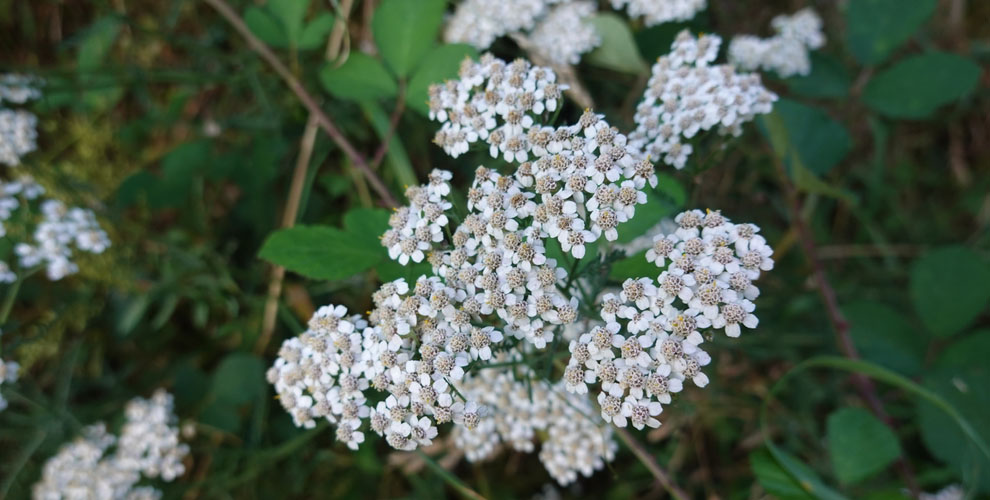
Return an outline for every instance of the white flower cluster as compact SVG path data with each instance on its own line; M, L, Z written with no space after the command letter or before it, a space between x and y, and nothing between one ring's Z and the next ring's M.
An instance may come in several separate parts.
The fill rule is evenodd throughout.
M529 368L523 369L519 380L514 376L512 370L485 369L474 372L459 388L469 399L476 400L489 409L490 417L482 420L478 427L471 429L456 427L452 433L455 445L463 450L467 459L473 462L485 460L494 456L502 444L518 451L529 453L535 451L535 442L538 437L542 441L539 457L550 475L564 486L576 480L579 473L587 477L613 459L617 447L612 438L612 430L598 416L590 400L586 397L564 392L562 383L552 385L539 379Z
M826 41L822 28L822 20L812 8L805 8L790 16L780 15L774 18L771 24L777 34L766 39L751 35L743 35L734 37L729 47L728 56L731 63L742 69L749 70L759 69L776 72L779 76L785 78L796 75L806 75L812 70L808 51L820 48Z
M633 18L642 17L646 26L652 26L668 22L688 21L700 11L706 8L706 0L610 0L614 9L622 9L625 5L629 16Z
M518 60L510 64L486 55L477 63L467 60L462 66L460 80L431 88L431 116L443 123L434 141L455 157L467 150L469 143L482 140L488 144L490 155L520 164L512 178L497 176L487 169L480 169L468 200L476 204L468 207L486 223L491 214L497 215L498 233L505 227L512 231L521 228L526 238L556 238L564 251L582 259L586 245L602 236L610 242L618 238L617 227L634 216L636 205L646 203L645 185L656 186L657 180L652 163L645 159L636 161L637 151L627 146L627 138L597 114L587 110L576 125L553 128L537 122L543 110L556 108L559 93L553 72ZM490 206L485 199L494 189L506 194L494 199L496 206Z
M173 397L163 390L158 390L150 399L136 398L128 403L125 412L126 420L119 437L107 432L105 424L101 423L86 428L84 435L64 447L44 465L41 479L33 488L33 498L41 500L74 499L156 499L161 497L161 492L149 486L135 486L144 478L171 481L186 472L182 461L189 452L188 446L179 442L179 431L173 411Z
M5 383L13 383L17 381L20 367L18 363L14 361L4 361L0 358L0 387ZM0 412L7 408L8 404L7 400L0 393Z
M102 253L110 244L108 236L100 227L93 212L87 209L66 206L62 201L43 198L44 189L31 178L25 175L19 181L7 182L0 181L0 238L7 235L6 222L13 220L33 237L33 241L15 243L14 250L22 270L44 265L49 279L54 281L78 272L78 265L72 261L73 249L96 254ZM0 282L13 282L17 276L6 262L0 261ZM36 205L40 211L40 221L30 210L31 205Z
M660 57L653 67L643 101L638 105L635 116L636 129L628 135L630 146L653 158L661 158L666 164L682 169L694 147L681 139L690 140L701 132L717 127L718 133L739 135L742 124L753 119L754 115L769 113L777 96L763 86L759 76L754 74L737 74L731 65L712 65L718 54L721 38L715 35L703 35L695 38L686 29L677 36L668 55Z
M757 325L753 301L760 292L753 284L762 272L773 268L772 251L753 224L733 224L718 212L693 210L677 215L678 230L671 234L658 236L646 259L665 269L655 281L649 278L630 279L624 282L620 295L606 294L601 300L601 318L605 323L570 343L571 358L563 375L567 391L581 394L588 392L588 384L601 383L597 398L603 419L623 428L630 422L635 428L658 427L662 405L671 403L671 394L681 392L684 381L689 380L703 388L710 380L701 370L712 358L700 347L704 339L699 329L723 329L728 337L739 337L742 326L754 329Z
M19 166L21 157L37 149L37 119L35 115L27 111L16 109L10 109L3 106L4 102L12 104L23 104L30 100L40 97L40 92L37 88L37 81L31 77L14 74L0 75L0 164L11 166Z
M581 55L601 44L601 38L591 24L586 21L596 10L593 2L585 0L507 0L497 2L486 0L466 0L457 6L455 13L447 22L443 38L449 43L467 43L479 49L487 49L498 37L518 33L528 37L535 55L546 59L553 64L577 64Z

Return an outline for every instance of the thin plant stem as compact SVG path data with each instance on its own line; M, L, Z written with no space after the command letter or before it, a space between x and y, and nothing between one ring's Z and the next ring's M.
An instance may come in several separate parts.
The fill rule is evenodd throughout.
M381 179L371 168L364 157L350 142L337 127L328 114L324 112L311 94L266 44L253 34L241 18L225 0L203 0L218 12L247 42L251 49L257 53L283 80L289 88L297 97L310 114L315 116L319 125L363 174L386 206L399 207L398 202Z
M839 349L846 358L859 361L861 358L851 336L849 323L842 312L838 302L836 293L829 280L823 263L818 254L818 249L813 235L803 215L800 196L796 188L789 178L781 160L777 158L775 165L788 202L792 221L807 259L812 268L814 279L821 295L829 321L834 330ZM886 411L877 393L876 387L871 379L860 373L853 373L852 380L858 392L872 412L889 427L895 430L893 421ZM902 454L894 464L914 498L917 498L920 490L911 465Z
M463 497L468 499L477 500L484 500L485 497L469 487L449 471L440 465L421 450L417 449L417 453L431 470L439 476Z
M673 482L670 477L656 461L647 451L626 429L617 427L614 430L618 436L630 449L633 453L648 470L667 492L674 498L678 500L688 500L690 497Z

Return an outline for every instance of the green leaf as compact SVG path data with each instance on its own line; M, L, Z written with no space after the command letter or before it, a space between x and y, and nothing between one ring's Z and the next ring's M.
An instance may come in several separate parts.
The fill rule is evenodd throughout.
M77 56L78 82L74 82L76 87L82 89L81 96L74 96L74 102L70 102L92 111L104 110L116 104L123 94L123 88L112 73L98 71L112 48L121 30L121 21L114 17L104 17L95 22L86 32L81 42ZM55 99L61 98L60 92L56 92Z
M397 84L380 61L366 54L356 52L352 52L344 64L336 68L328 64L319 72L319 78L324 89L339 98L357 101L394 97L397 92Z
M972 440L956 427L949 416L927 401L919 401L917 408L918 420L923 441L930 452L940 460L950 465L958 477L968 484L985 494L990 494L990 459L979 450ZM986 362L986 351L975 353L973 363L962 366L944 361L936 363L947 367L934 371L924 378L923 385L943 397L967 419L971 422L984 441L990 440L990 391L986 390L990 382L990 367Z
M383 254L381 244L376 240L373 245L363 237L331 227L321 226L297 226L274 232L268 237L259 253L260 258L312 279L331 280L342 279L366 270L381 262Z
M977 84L981 70L979 66L968 58L953 54L936 52L907 58L875 76L867 85L863 94L863 99L867 106L884 115L895 118L916 119L925 118L942 106L958 100L973 91Z
M299 50L313 50L323 47L326 42L328 37L334 26L334 19L333 15L327 12L321 13L309 23L305 27L302 31L298 43Z
M388 223L390 215L386 209L356 208L349 211L344 217L344 225L348 232L353 235L356 244L360 244L364 248L374 248L379 249L384 253L384 247L382 246L379 238L389 227Z
M265 369L263 361L252 353L236 352L226 356L221 362L214 373L212 383L212 390L218 402L234 406L238 406L255 401L262 396L266 383L264 377Z
M376 10L372 22L372 30L377 46L390 69L400 78L408 76L430 49L437 37L437 33L442 23L446 6L444 0L384 0Z
M942 351L935 363L935 368L951 370L957 367L976 365L985 361L986 354L990 352L990 329L984 329L969 334L951 344Z
M766 449L761 449L749 454L750 467L762 487L770 494L782 500L811 500L815 498L811 495L784 469L780 465Z
M77 57L77 68L82 72L88 72L96 69L103 64L103 61L111 49L120 31L121 25L120 20L114 17L104 17L95 22L87 29L80 45Z
M428 115L429 109L428 98L428 90L430 85L457 78L461 62L466 58L478 59L476 48L466 44L446 44L433 48L423 60L423 62L417 69L410 80L407 91L407 102L410 107L424 115Z
M824 175L841 162L851 149L851 139L845 127L820 109L787 99L781 99L774 105L774 113L778 114L787 130L790 146L809 170L819 176ZM791 166L792 160L788 159L786 163Z
M931 16L936 6L937 0L854 0L849 3L846 14L847 28L847 41L849 49L860 63L870 65L879 63L886 59L890 53L914 34L921 25Z
M285 32L288 42L293 45L297 45L301 35L305 14L309 7L310 0L268 0L266 7L272 14L280 20Z
M837 59L817 53L811 53L812 70L810 74L803 76L796 76L784 80L790 91L803 96L815 98L838 98L845 97L851 84L851 80L848 71Z
M649 68L641 56L635 41L626 21L615 13L602 13L591 17L586 21L592 24L602 40L602 44L585 57L585 61L605 68L627 73L640 74L646 73Z
M858 482L884 469L900 455L900 447L896 437L891 430L866 410L851 407L838 410L829 415L827 422L827 439L830 456L836 475L842 483L849 484Z
M243 17L245 23L253 33L260 39L272 47L281 48L285 48L290 46L290 41L285 29L280 20L267 9L250 5L245 11Z
M929 335L909 320L910 315L894 310L883 304L866 301L855 301L844 307L843 311L850 324L850 334L858 351L864 358L909 376L917 375L922 369L929 338Z
M931 252L915 261L911 269L910 290L915 309L924 324L931 332L940 337L947 337L959 332L970 324L980 313L985 311L990 297L990 265L978 253L963 247L946 247Z
M184 205L189 197L194 178L204 170L211 157L211 148L209 140L197 140L181 144L165 155L161 161L161 176L150 188L148 192L149 205L154 209L179 207Z
M627 279L645 277L654 278L660 274L661 270L654 263L647 261L645 256L647 249L633 255L617 261L613 263L609 273L609 279L618 282L622 282Z

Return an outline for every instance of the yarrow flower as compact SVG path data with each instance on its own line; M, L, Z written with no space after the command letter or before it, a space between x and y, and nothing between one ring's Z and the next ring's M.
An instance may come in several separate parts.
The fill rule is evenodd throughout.
M523 380L535 378L535 374L524 367L521 379L516 379L511 372L485 369L465 380L460 389L467 397L478 400L488 408L491 415L473 430L462 427L455 428L452 434L455 446L463 450L468 461L477 462L492 458L503 444L516 450L529 453L535 451L535 442L540 435L541 446L539 458L549 473L561 486L576 481L579 473L587 477L613 459L617 447L610 428L596 415L590 400L586 397L565 392L561 382L551 385L544 382L527 383Z
M636 128L629 136L629 144L644 156L660 159L678 169L683 168L694 148L688 141L700 133L716 128L720 135L739 135L742 124L753 119L755 115L769 113L778 96L764 88L758 75L736 73L731 65L713 65L722 39L715 35L703 35L695 38L686 29L677 36L668 55L660 57L654 65L643 100L638 106L635 116Z
M690 20L700 11L706 8L706 0L611 0L612 7L618 9L626 8L630 17L635 18L642 17L647 27L669 22L678 22Z
M549 0L508 0L500 2L493 2L486 0L465 0L458 5L453 16L447 21L443 39L449 43L468 43L480 50L487 49L499 37L507 35L525 36L536 56L544 58L551 64L576 64L582 55L602 43L600 37L588 20L595 12L595 6L591 1Z
M755 70L759 69L776 72L779 76L785 78L797 75L807 75L812 70L808 51L820 48L826 41L822 28L822 20L812 8L805 8L790 16L780 14L770 22L776 33L773 37L761 38L751 35L743 35L734 37L729 47L728 56L731 63L744 70Z
M20 158L37 149L37 118L34 114L24 110L7 108L5 104L21 105L30 100L39 98L41 94L37 87L39 83L36 79L28 76L13 74L2 74L0 78L0 163L14 167L19 166L21 162Z
M678 229L671 234L660 234L655 239L655 246L647 252L647 260L664 269L656 279L644 278L625 280L620 295L606 294L601 301L601 317L605 324L594 328L569 346L571 356L564 374L565 389L580 395L588 391L588 385L599 383L597 398L603 419L617 426L658 427L662 405L671 403L671 396L681 391L686 381L703 388L710 381L702 368L710 363L712 357L700 347L704 341L702 330L721 329L730 337L739 337L742 327L755 328L758 322L752 301L760 293L753 283L763 272L773 269L772 251L753 224L733 224L718 212L692 210L676 216Z
M0 388L5 383L13 383L17 381L20 367L18 363L14 361L4 361L0 358ZM3 411L8 405L7 401L0 393L0 411Z
M108 432L104 423L96 424L85 429L83 435L64 447L44 465L41 479L33 488L33 497L37 499L88 498L127 499L156 499L161 497L161 492L149 486L136 486L143 479L157 479L170 482L185 473L183 460L189 452L189 446L179 442L179 431L173 411L173 397L163 390L158 390L150 399L136 398L129 402L125 410L125 422L118 437Z
M433 141L455 159L476 144L508 167L502 171L480 165L466 193L466 214L456 214L450 201L452 172L432 170L427 184L406 188L407 205L394 211L381 243L399 264L426 261L431 272L416 279L385 282L372 296L374 308L365 315L350 314L342 305L327 305L317 310L301 335L285 340L267 377L296 426L312 428L322 419L334 424L337 440L356 450L374 432L397 451L431 445L445 424L452 424L453 441L471 461L485 460L503 445L530 452L541 441L540 460L561 485L593 473L614 457L615 447L608 424L658 427L662 409L687 381L703 387L709 380L701 369L710 362L700 330L718 328L732 336L757 324L752 303L759 291L751 283L772 266L771 250L754 225L734 225L717 212L688 212L677 217L677 229L658 235L647 257L663 269L658 277L627 281L620 292L602 297L586 293L576 272L580 259L600 260L590 249L601 240L617 241L622 224L633 217L659 179L642 149L599 115L587 109L575 125L548 125L548 116L562 105L555 72L520 59L509 63L485 53L478 61L464 60L458 79L430 87L430 117L442 124ZM668 88L655 83L656 99L694 109L693 96L678 104L682 96L717 94L735 114L730 119L711 101L714 124L731 130L774 101L755 77L735 77L730 67L711 67L719 41L682 34L669 59L684 78L716 72L703 93L687 87L688 80ZM569 344L571 359L556 383L538 379L528 361L554 354L539 352ZM597 301L601 321L586 314L594 305Z
M0 236L9 238L20 237L27 240L12 242L20 269L26 270L41 266L45 267L48 279L54 281L78 272L78 265L72 260L73 249L87 253L100 254L110 246L109 238L99 225L92 210L68 206L57 200L43 198L45 190L29 176L22 176L20 180L11 182L0 181ZM18 277L7 262L0 261L0 282L13 282ZM16 219L16 231L8 233L7 223Z

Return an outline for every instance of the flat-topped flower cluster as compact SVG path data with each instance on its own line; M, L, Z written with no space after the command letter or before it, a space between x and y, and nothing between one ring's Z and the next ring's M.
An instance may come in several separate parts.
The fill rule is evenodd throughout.
M750 35L743 35L734 37L729 47L729 60L740 69L773 71L783 78L799 75L808 75L811 70L809 51L822 47L825 43L826 39L822 29L822 20L812 8L805 8L791 15L779 15L770 22L776 34L768 39Z
M722 40L718 35L692 36L686 29L677 36L668 55L660 57L653 67L643 99L639 104L634 117L637 128L629 134L630 145L644 156L658 159L678 169L683 169L694 148L689 141L703 132L714 129L721 135L740 135L742 124L752 120L756 115L769 113L778 96L764 88L758 75L738 73L731 65L714 65Z
M484 460L504 446L531 452L541 440L540 459L561 485L597 470L614 457L615 447L608 424L658 427L660 410L688 379L702 387L708 380L702 369L711 359L701 348L704 329L723 329L731 337L757 325L752 301L759 294L752 282L773 266L770 249L752 224L733 224L718 212L687 211L676 218L677 230L657 237L646 257L658 266L658 276L627 280L616 293L587 292L577 270L581 259L601 260L598 254L588 255L588 244L609 245L659 182L648 154L594 111L586 110L574 125L553 126L551 116L561 105L561 89L552 70L519 59L510 63L488 55L462 63L460 78L430 88L430 116L441 124L434 142L455 159L475 146L487 151L497 167L478 166L466 195L467 213L455 213L451 199L452 172L433 170L426 184L407 188L408 205L393 212L381 243L400 264L426 261L432 271L411 282L401 279L385 283L372 297L374 307L366 316L352 315L341 305L322 306L313 316L305 333L285 341L267 376L296 425L313 428L320 419L335 423L337 439L356 450L369 428L396 449L410 450L433 443L442 424L454 423L453 441L472 460ZM670 86L652 80L653 104L675 103L677 134L714 128L735 133L755 112L767 112L775 97L761 86L757 76L738 75L729 67L710 66L720 41L713 37L694 38L684 32L667 58ZM553 366L555 351L569 345L569 363ZM536 375L534 363L559 377L555 382ZM590 397L588 385L600 384L597 397ZM713 102L697 104L698 96L709 96ZM708 113L693 122L697 109Z
M110 245L109 238L99 225L92 210L68 206L59 200L44 198L45 190L29 176L23 174L18 181L6 182L0 181L0 238L27 237L25 241L14 241L12 245L22 273L37 267L43 267L49 279L55 281L78 272L78 266L73 260L74 250L96 254L103 253ZM17 280L17 274L8 263L0 260L0 282L9 283Z
M186 472L182 460L189 454L189 447L180 441L174 413L172 396L163 390L158 390L150 399L136 398L129 402L125 410L126 420L118 436L107 431L105 424L99 423L86 428L82 436L65 446L44 465L41 479L33 488L33 497L40 500L57 499L156 499L161 498L161 492L153 487L136 485L143 479L173 480Z

